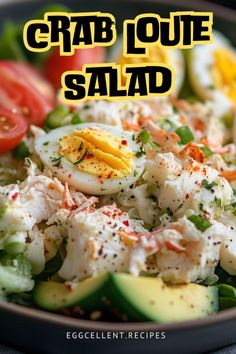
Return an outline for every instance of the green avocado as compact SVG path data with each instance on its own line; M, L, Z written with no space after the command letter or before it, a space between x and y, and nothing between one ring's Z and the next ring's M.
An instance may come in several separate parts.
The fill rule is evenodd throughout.
M208 316L218 310L218 288L213 286L209 287L196 284L192 284L171 286L167 286L160 278L146 277L135 277L125 274L112 274L110 280L110 296L112 303L116 305L117 309L130 321L153 321L163 323L196 319Z
M106 306L107 311L113 314L119 314L119 318L129 321L153 321L163 323L195 319L204 317L218 310L218 288L213 286L209 287L196 284L181 285L175 286L167 286L160 278L146 277L135 277L131 275L119 273L107 273L100 276L88 279L83 281L70 290L67 285L50 281L46 282L40 282L36 287L34 291L34 300L38 306L48 310L53 311L63 308L77 306L81 307L84 311L90 311L102 309Z
M109 274L107 273L93 278L89 278L77 284L69 283L60 283L52 281L42 281L36 284L35 288L33 292L33 298L36 304L41 307L47 310L51 311L55 311L64 308L69 308L77 306L81 307L84 310L89 311L96 310L101 307L101 302L105 291L106 285L109 280Z

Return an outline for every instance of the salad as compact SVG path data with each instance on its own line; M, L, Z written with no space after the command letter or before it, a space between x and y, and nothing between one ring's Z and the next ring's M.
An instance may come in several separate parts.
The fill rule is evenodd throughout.
M28 53L21 41L22 25L6 23L0 41L0 301L8 301L70 316L94 320L125 321L155 321L161 323L197 319L236 305L236 131L235 118L236 96L236 53L229 40L221 33L214 31L214 44L197 46L189 51L168 50L154 46L145 61L169 63L176 69L176 88L171 96L142 100L116 101L95 100L75 105L67 105L59 101L60 75L67 70L80 70L83 64L104 62L133 63L135 59L123 58L120 40L107 53L104 48L78 49L73 56L60 57L58 50L54 49L46 55Z

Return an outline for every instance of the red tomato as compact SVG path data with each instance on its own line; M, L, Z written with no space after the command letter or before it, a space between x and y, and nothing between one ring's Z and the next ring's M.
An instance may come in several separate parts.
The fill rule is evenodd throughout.
M58 48L53 49L45 63L44 71L45 75L52 84L57 89L61 87L61 75L65 72L71 70L81 70L84 64L91 64L104 62L105 56L105 49L102 47L93 47L95 48L90 48L76 49L74 55L70 56L61 56Z
M3 108L0 108L0 154L4 153L11 150L18 145L22 138L26 132L27 128L27 124L24 118L20 115L10 112Z
M47 86L46 82L34 68L22 63L10 61L0 61L0 107L3 107L25 117L29 124L42 125L43 122L47 115L53 108L51 86ZM46 84L48 91L44 89ZM41 94L43 90L46 94Z

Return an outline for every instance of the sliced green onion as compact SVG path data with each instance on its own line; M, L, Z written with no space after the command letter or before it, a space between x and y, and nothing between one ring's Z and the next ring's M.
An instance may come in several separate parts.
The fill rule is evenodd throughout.
M83 121L80 117L78 113L74 113L71 120L71 124L79 124L83 123Z
M212 150L208 147L207 146L203 146L199 148L203 151L205 158L207 158L213 155L213 154Z
M210 183L205 179L203 179L202 182L202 187L203 185L205 189L210 190L215 186L218 184L214 181Z
M143 144L145 144L149 143L149 142L151 138L150 134L147 130L143 130L138 134L140 135L138 135L141 140Z
M189 143L194 140L194 138L193 134L188 126L181 126L175 130L175 132L180 138L180 144L185 145Z
M24 160L26 157L30 156L30 152L25 142L23 141L21 141L19 145L13 150L13 155L16 159L20 160Z
M189 215L188 220L192 222L198 230L204 232L213 225L205 218L194 214L190 216Z
M176 128L176 124L173 123L170 119L166 118L158 120L157 124L158 124L160 128L164 130L169 132L173 132L175 131L177 127Z
M69 114L69 108L68 106L60 105L61 106L57 106L54 110L49 113L44 123L47 130L48 129L54 129L62 126L65 125L65 119Z
M16 255L24 252L26 244L26 240L27 234L26 232L17 232L17 233L9 235L4 244L4 249L7 253L8 254L14 256Z

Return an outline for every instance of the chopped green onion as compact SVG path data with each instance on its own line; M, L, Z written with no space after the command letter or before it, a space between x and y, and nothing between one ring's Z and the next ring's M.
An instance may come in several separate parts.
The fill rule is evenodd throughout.
M205 158L207 158L213 155L213 154L212 150L208 147L207 146L203 146L199 148L203 151Z
M26 232L17 232L17 233L10 235L5 242L4 246L4 250L10 255L14 255L13 256L24 252L26 244L26 236L27 236Z
M198 230L203 232L205 231L213 225L205 218L194 214L190 216L189 215L188 220L192 222Z
M214 181L210 183L205 179L203 179L202 182L202 187L203 185L205 189L210 190L215 186L218 184Z
M83 121L78 114L79 113L74 113L71 120L71 124L79 124L83 123Z
M160 147L160 145L154 141L152 141L151 140L150 145L152 149L158 149L156 148Z
M177 127L176 128L176 124L173 123L170 119L166 118L158 120L157 124L158 124L160 128L166 131L171 132L175 131Z
M52 111L48 114L46 119L44 123L46 129L54 129L62 126L65 125L65 119L69 114L69 106L59 105Z
M189 143L194 140L194 138L193 134L188 126L181 126L175 130L175 132L180 138L180 144L185 145Z
M151 137L149 132L147 130L143 130L139 133L138 137L139 136L143 144L145 144L149 143Z
M19 145L13 150L13 156L18 160L23 160L30 155L30 152L25 142L23 141L21 141Z

